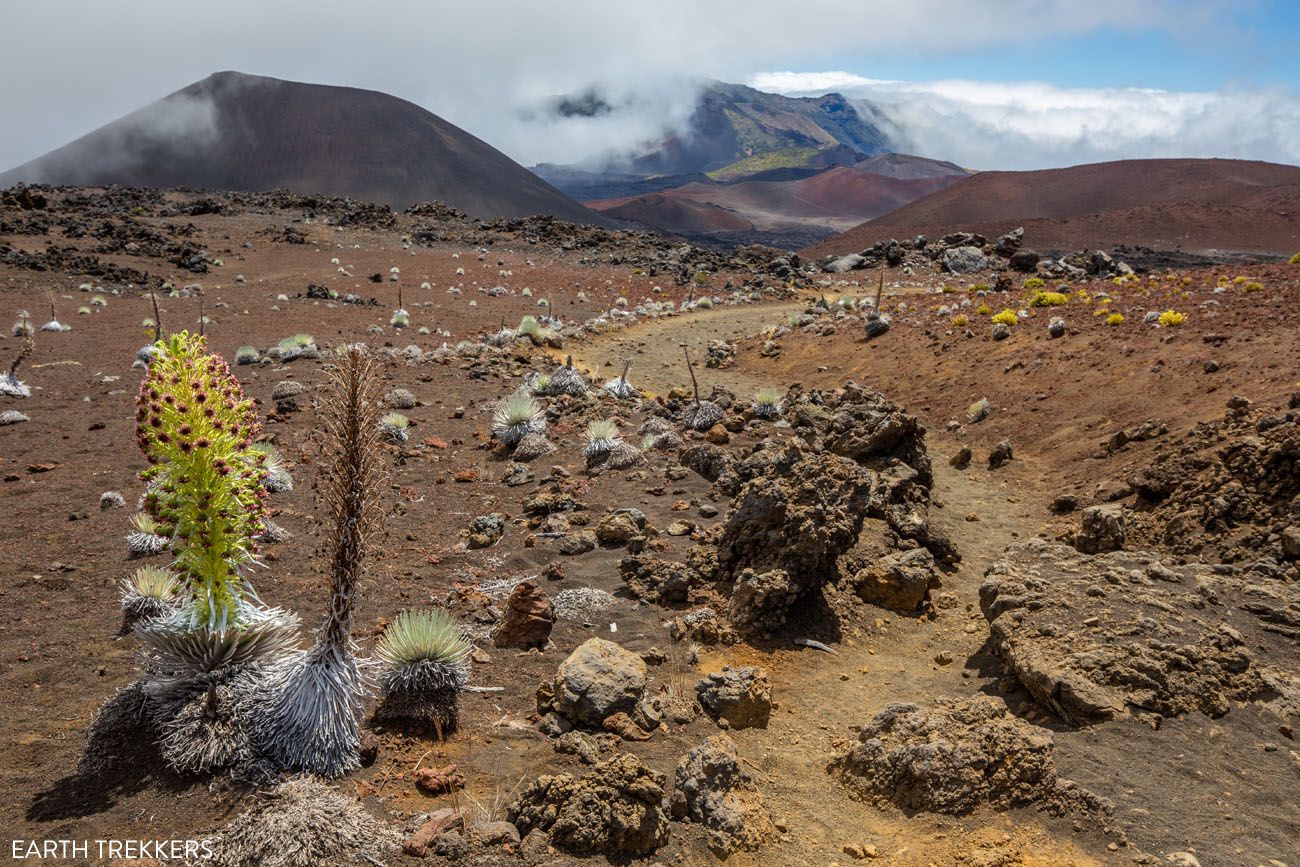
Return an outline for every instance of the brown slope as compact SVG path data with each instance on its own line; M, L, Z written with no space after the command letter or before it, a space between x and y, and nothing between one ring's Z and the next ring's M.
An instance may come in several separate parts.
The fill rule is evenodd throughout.
M860 250L882 238L940 234L960 228L994 235L1016 225L1026 225L1028 243L1048 249L1125 243L1180 247L1185 250L1229 249L1279 253L1294 249L1300 236L1300 167L1240 160L1167 159L1163 160L1130 160L1028 172L983 172L808 249L813 256Z
M753 223L733 211L705 202L692 201L688 198L673 196L667 192L589 202L590 207L606 216L621 220L639 223L672 234L695 235L729 232L746 232L755 229Z
M224 71L204 79L43 156L0 175L0 188L22 181L97 186L112 184L253 191L286 188L301 192L346 196L401 208L417 202L439 200L479 217L519 217L542 213L577 222L598 222L602 219L486 143L412 103L383 93L352 88L300 83Z
M676 219L689 212L694 219L714 212L700 209L711 208L732 218L749 221L759 230L779 230L794 224L841 230L930 194L960 178L952 175L903 179L885 176L856 166L836 166L805 178L784 181L750 180L727 183L694 182L645 196L592 202L588 205L612 218L631 219L671 231L680 231L679 225L654 221L662 217ZM668 202L679 203L679 210L670 208Z
M952 174L911 177L898 177L881 174L864 164L853 166L838 167L794 183L794 194L800 200L815 203L819 206L846 216L862 216L867 219L891 212L909 203L950 186L964 176Z

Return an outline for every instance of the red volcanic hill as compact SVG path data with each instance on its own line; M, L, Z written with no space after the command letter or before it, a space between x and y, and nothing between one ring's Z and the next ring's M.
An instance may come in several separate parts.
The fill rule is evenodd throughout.
M956 230L972 230L991 237L1019 225L1026 227L1026 244L1046 250L1135 244L1188 251L1222 250L1285 253L1300 249L1300 167L1252 161L1213 159L1161 159L1119 161L1029 172L985 171L807 249L814 256L858 251L881 239L910 237L916 234L939 235Z
M752 231L755 227L750 220L735 212L711 203L694 201L688 198L670 195L674 191L667 191L592 203L593 207L608 217L639 223L676 234L691 235Z
M891 154L894 160L878 157L852 165L838 165L798 179L770 180L766 171L754 179L742 179L723 183L699 181L645 195L588 202L592 208L610 217L632 220L675 234L702 235L740 231L739 221L755 231L776 234L814 231L825 233L847 228L928 195L965 177L964 171L951 164Z
M120 185L254 191L285 188L304 193L322 193L388 204L399 209L417 202L438 200L478 217L519 217L545 213L578 223L605 221L483 141L410 102L376 91L293 82L221 71L0 176L0 189L21 181L89 186Z

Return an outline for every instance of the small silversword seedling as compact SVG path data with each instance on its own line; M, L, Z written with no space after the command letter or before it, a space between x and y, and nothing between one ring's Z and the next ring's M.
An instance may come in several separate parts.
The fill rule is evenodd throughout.
M589 463L594 459L598 458L612 451L622 440L616 423L610 419L596 420L589 422L586 431L586 441L584 453Z
M535 316L529 315L523 316L519 325L515 331L517 335L530 338L535 340L535 337L542 327Z
M318 358L319 354L313 337L309 334L299 333L287 338L282 339L277 346L279 356L281 361L286 362L299 358Z
M492 421L492 436L508 447L514 448L526 435L544 432L546 426L545 418L538 403L527 393L514 393L500 402L494 413Z
M168 569L148 566L139 569L129 578L123 579L120 603L123 614L123 623L119 634L126 635L138 622L160 618L170 612L179 602L181 594L181 583L175 574Z
M781 397L776 388L764 387L757 392L752 403L752 411L755 418L770 419L778 417L781 410Z
M392 443L400 445L405 444L409 438L409 419L401 413L393 412L384 415L379 421L378 429L385 439Z
M154 556L166 550L169 540L159 532L159 524L148 513L138 513L129 520L134 530L127 536L128 549L132 557L141 557Z
M381 665L379 680L382 700L375 713L376 720L431 725L440 736L455 729L458 719L460 693L468 682L470 671L470 647L460 628L445 611L402 611L390 623L377 643L375 651Z

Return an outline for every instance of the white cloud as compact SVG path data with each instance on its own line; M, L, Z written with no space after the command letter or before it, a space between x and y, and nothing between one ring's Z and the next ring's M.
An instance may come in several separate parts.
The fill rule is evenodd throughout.
M1176 157L1228 157L1300 164L1300 95L1282 90L1226 90L1211 92L1182 92L1137 88L1064 88L1042 83L992 83L955 80L920 83L872 80L846 72L770 72L751 77L754 86L792 95L813 95L835 90L878 107L895 125L903 138L898 146L926 156L950 160L971 168L1030 169L1127 158Z
M1223 18L1229 0L855 0L814 0L793 6L786 0L659 0L653 3L611 3L606 0L495 0L491 2L443 3L424 0L278 0L226 0L220 3L178 3L173 0L9 0L0 14L8 38L0 60L0 111L10 122L0 125L0 170L37 155L213 72L228 69L289 79L377 89L412 100L490 142L521 161L564 160L648 137L681 120L691 78L742 80L758 69L804 67L826 56L918 56L1076 36L1103 28L1165 32ZM520 113L557 94L576 91L599 82L613 95L638 93L637 109L569 123L520 123Z

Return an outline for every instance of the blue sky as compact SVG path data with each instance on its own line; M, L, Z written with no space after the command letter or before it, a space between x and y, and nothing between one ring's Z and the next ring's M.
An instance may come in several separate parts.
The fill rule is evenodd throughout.
M842 69L871 78L913 81L956 79L997 82L1042 81L1064 87L1134 87L1203 92L1224 87L1283 87L1300 91L1300 1L1246 2L1221 10L1199 10L1185 22L1165 21L1156 27L1128 28L1104 26L1081 35L1058 34L1015 44L946 49L935 53L843 50L801 67L799 71Z

